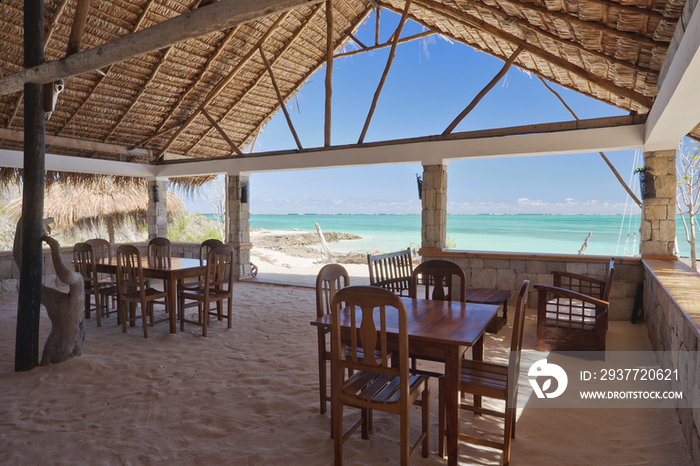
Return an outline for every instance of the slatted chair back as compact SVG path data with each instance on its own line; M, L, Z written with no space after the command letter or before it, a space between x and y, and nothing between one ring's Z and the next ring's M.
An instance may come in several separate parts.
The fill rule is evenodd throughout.
M100 297L99 296L99 282L94 255L94 249L88 244L84 242L79 242L74 245L73 250L73 259L75 271L83 276L84 284L84 310L86 318L89 318L91 310L91 295L95 295L97 325L101 327Z
M315 289L316 295L316 310L318 318L331 313L332 303L337 291L350 285L350 279L347 271L341 264L328 264L322 268L317 276ZM330 351L327 347L327 342L326 335L330 333L330 329L327 328L317 327L319 378L319 385L320 407L321 414L325 414L327 407L327 402L330 398L327 394L327 376L326 361L330 360Z
M151 266L159 268L169 268L171 265L171 243L167 238L161 237L157 237L150 240L148 244L148 259Z
M223 242L217 239L208 239L202 242L200 246L199 253L200 265L204 263L210 251L214 248L223 244Z
M401 299L392 293L376 287L366 286L349 286L338 291L332 303L331 350L332 370L340 369L342 379L345 370L378 373L402 378L401 392L407 394L409 370L408 359L408 339L406 309ZM343 303L348 311L347 322L351 328L359 328L357 332L350 332L349 341L345 343L346 351L341 338L341 307ZM387 336L387 328L390 324L398 329L399 340L392 362L396 364L390 367L389 360L391 351ZM381 359L378 361L370 349L376 349Z
M110 242L107 240L98 238L86 240L86 243L93 247L94 251L95 260L99 263L107 263L111 262L112 258L112 250Z
M370 285L380 287L400 296L409 296L410 284L413 268L410 247L409 249L391 253L379 255L367 255L369 273Z
M527 301L530 284L530 280L524 280L519 291L517 301L512 334L511 339L511 345L509 359L509 374L508 385L509 407L516 406L523 343L524 323L525 318Z
M119 294L124 295L138 291L145 301L145 290L143 273L141 261L141 255L138 249L131 245L122 245L117 248L117 286Z
M424 291L424 299L452 301L453 293L453 283L457 278L459 281L459 298L460 302L465 302L466 298L466 276L464 270L459 266L453 262L442 260L430 260L420 264L413 270L410 289L410 296L414 298L418 298L418 287L419 277L422 277L422 282L425 286ZM429 292L432 286L432 293Z
M611 258L606 276L604 280L589 276L557 271L552 272L554 281L553 282L554 286L567 289L573 291L605 301L609 301L615 270L614 258Z
M234 255L234 251L232 246L227 244L222 244L210 250L207 257L207 268L204 285L204 290L211 290L215 289L219 291L226 290L226 295L223 299L230 296L232 292L234 277L233 269Z

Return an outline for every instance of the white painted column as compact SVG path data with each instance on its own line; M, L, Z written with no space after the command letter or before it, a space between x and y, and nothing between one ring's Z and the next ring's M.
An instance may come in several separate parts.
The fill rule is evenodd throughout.
M422 248L429 249L441 249L446 247L446 225L447 203L447 167L444 163L435 165L424 165L422 185Z
M148 193L149 199L147 216L148 228L148 240L152 239L156 237L163 237L167 238L168 233L167 228L168 219L167 204L167 179L148 180Z
M674 251L676 224L676 150L664 150L664 151L646 152L644 156L645 169L643 174L642 187L643 215L641 233L641 256L672 256Z
M235 275L237 279L246 278L251 276L250 257L250 250L252 246L250 242L250 226L249 221L250 217L248 197L249 176L233 175L227 175L226 190L226 211L227 215L226 226L226 230L227 242L233 246L235 251L234 259Z

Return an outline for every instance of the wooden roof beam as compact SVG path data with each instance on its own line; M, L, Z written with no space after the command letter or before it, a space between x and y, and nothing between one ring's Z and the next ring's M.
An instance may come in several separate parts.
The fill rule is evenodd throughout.
M82 38L90 7L90 0L78 0L75 16L71 29L66 52L66 56L74 55L76 53L80 52Z
M388 41L388 42L351 51L341 53L334 55L334 58L341 58L358 54L373 51L384 48L391 47L394 41ZM431 30L409 36L399 39L399 44L401 44L419 39L436 34L440 34L437 30Z
M465 23L512 44L514 48L521 47L527 52L538 56L552 64L568 71L618 96L627 98L647 108L651 108L654 99L645 96L631 89L620 87L580 67L541 49L523 40L468 14L461 10L450 7L432 0L415 0L415 2L437 13L443 14L457 21Z
M332 0L327 0L325 9L326 13L326 64L325 87L324 127L324 146L328 147L331 146L331 133L332 99L332 76L334 60L333 52L334 46L333 36L334 32L333 25ZM366 49L366 48L351 32L350 36L357 43Z
M260 53L263 61L266 67L273 87L277 95L279 104L282 109L291 132L293 136L297 146L300 150L303 149L302 145L296 132L290 116L287 110L283 97L275 79L274 74L269 62L265 56L264 52L261 47L259 49Z
M60 60L46 62L14 74L0 80L0 95L6 95L22 90L24 82L42 84L77 75L123 61L129 58L158 50L194 38L256 20L283 13L300 6L316 4L325 0L258 0L254 2L235 0L222 0L214 3L104 44Z
M214 126L224 139L230 146L235 153L242 156L243 154L238 147L230 138L224 130L208 112L203 108L202 113L210 122Z

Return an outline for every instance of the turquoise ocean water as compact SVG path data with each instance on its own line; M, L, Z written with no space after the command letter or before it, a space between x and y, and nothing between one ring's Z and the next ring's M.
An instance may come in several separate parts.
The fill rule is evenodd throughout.
M588 234L592 234L585 254L591 255L620 256L638 254L640 216L604 215L447 215L447 237L455 243L456 249L482 251L571 254L577 254ZM323 231L332 231L356 234L364 239L332 244L332 249L341 252L353 252L366 253L376 247L383 253L420 245L421 229L421 215L340 215L290 214L286 215L251 215L250 221L251 227L273 230L286 230L297 229L315 231L315 222L319 223ZM682 224L678 219L678 244L682 256L689 256L689 250Z

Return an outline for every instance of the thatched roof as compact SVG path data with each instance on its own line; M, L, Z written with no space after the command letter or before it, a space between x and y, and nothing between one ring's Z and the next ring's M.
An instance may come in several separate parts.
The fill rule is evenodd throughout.
M44 201L44 217L53 217L56 223L56 227L66 231L75 228L93 227L102 222L115 229L120 228L130 220L145 221L148 208L148 182L141 178L106 176L86 176L74 173L72 177L66 177L57 182L49 182L47 188ZM173 193L168 191L167 203L168 215L172 217L183 214L184 208L183 201ZM22 208L22 197L10 203L6 208L7 213L15 220L20 217Z
M55 110L46 126L47 135L115 144L152 151L127 160L148 162L164 151L206 159L229 155L235 152L211 120L215 121L238 148L244 149L281 106L258 48L258 42L270 64L284 100L289 99L326 60L326 2L303 7L194 39L91 72L68 78ZM449 38L505 60L519 47L524 48L513 64L560 85L634 113L647 113L658 91L659 72L686 0L413 0L409 18ZM92 2L81 49L92 48L198 8L200 0L117 0ZM22 0L3 0L0 4L0 59L3 77L22 71L23 49ZM376 6L400 12L406 0L333 0L334 44L337 52ZM78 0L45 0L46 61L64 58ZM0 96L0 128L23 129L22 93ZM57 154L119 159L117 154L54 145L46 150ZM220 83L232 78L201 113L197 111ZM2 147L21 150L21 142L5 140ZM199 115L183 128L193 112Z

